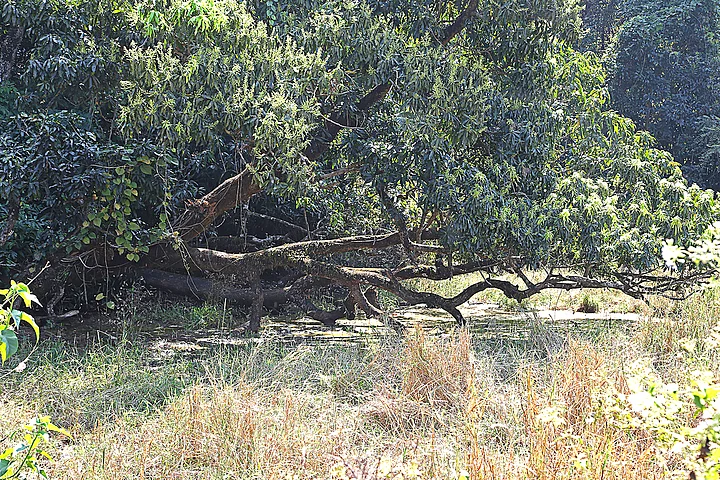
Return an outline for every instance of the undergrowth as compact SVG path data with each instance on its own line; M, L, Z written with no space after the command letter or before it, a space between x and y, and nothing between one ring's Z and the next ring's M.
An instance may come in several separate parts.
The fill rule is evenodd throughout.
M679 460L663 450L656 431L632 420L639 415L628 401L637 386L633 366L642 361L663 382L687 383L698 368L717 372L718 352L696 346L711 335L720 309L716 293L710 292L672 308L658 301L655 313L631 330L614 331L592 338L569 335L563 338L540 328L526 344L485 343L464 330L430 336L419 327L401 336L350 344L285 346L266 341L231 347L209 348L197 353L160 357L127 335L114 345L100 342L81 350L62 342L44 342L25 371L12 374L19 388L4 392L0 412L0 427L5 431L15 427L7 419L31 417L42 411L64 422L74 439L55 442L50 450L56 461L45 468L51 478L93 479L154 478L189 478L482 479L526 478L531 479L636 479L665 478L684 468ZM692 414L677 417L676 422L693 422Z

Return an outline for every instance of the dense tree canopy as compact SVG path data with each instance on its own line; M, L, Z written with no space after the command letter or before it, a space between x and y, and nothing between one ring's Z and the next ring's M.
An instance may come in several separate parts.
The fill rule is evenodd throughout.
M698 172L692 178L715 188L720 184L720 159L712 150L712 131L720 111L720 51L717 46L720 35L720 4L715 0L690 1L686 0L657 1L653 0L588 0L583 14L589 31L581 45L606 57L613 108L636 121L639 127L650 131L657 139L660 147L671 152L678 161Z
M183 293L216 294L257 306L291 300L313 286L334 284L348 291L349 316L356 303L371 315L379 309L367 287L389 291L407 302L440 306L462 320L456 307L481 290L494 287L519 300L544 288L613 287L635 294L672 290L690 273L657 277L662 241L670 237L679 243L702 232L717 212L714 194L685 184L677 163L629 120L609 110L604 70L595 55L572 50L581 30L577 5L561 0L436 2L314 1L245 3L234 0L106 0L92 5L68 1L12 0L3 7L0 28L0 191L0 262L7 274L50 260L53 277L71 285L76 273L141 272L149 284ZM481 270L484 279L451 299L412 290L402 280L419 277L440 279ZM530 268L546 272L544 280L532 283L524 273ZM383 262L361 253L389 248ZM519 274L520 285L497 278L504 273ZM196 276L192 289L180 274Z

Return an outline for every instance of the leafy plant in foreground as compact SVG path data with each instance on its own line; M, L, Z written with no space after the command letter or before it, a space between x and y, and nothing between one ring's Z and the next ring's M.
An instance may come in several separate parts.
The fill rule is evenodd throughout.
M49 416L35 418L32 423L25 425L23 429L12 433L6 438L12 440L21 437L19 441L15 446L6 448L0 455L0 479L7 479L18 478L22 472L34 472L48 479L47 474L38 463L38 454L52 461L52 457L42 448L50 441L49 432L57 432L69 437L71 436L68 431L51 423Z
M29 287L25 284L12 281L9 289L0 290L0 295L4 295L5 298L0 306L0 357L3 363L18 350L18 339L15 332L19 327L23 320L32 327L36 336L36 343L39 339L39 328L32 316L25 312L14 309L14 305L18 299L22 299L27 309L34 303L40 305L40 303L35 295L31 293Z
M620 428L644 430L652 434L660 458L672 465L677 462L679 466L668 473L671 478L683 478L715 480L720 478L720 380L715 372L697 367L702 356L712 353L720 347L720 323L703 339L686 339L681 341L683 361L690 371L687 379L676 383L665 381L654 373L647 362L638 362L633 365L628 380L629 394L614 393L614 405L609 409ZM663 255L669 267L676 268L687 262L700 266L717 269L720 264L720 222L715 222L693 246L684 248L668 242L663 250ZM716 285L719 278L715 277L711 283Z
M0 479L8 479L19 478L24 472L33 472L47 479L46 473L38 464L38 456L43 456L52 461L52 457L42 448L50 441L49 432L56 432L70 437L69 432L53 424L48 416L37 418L20 430L11 433L3 439L3 443L8 440L18 440L15 445L4 449L0 455ZM23 320L32 327L36 336L36 344L39 339L39 328L31 315L25 312L14 308L16 302L21 299L27 309L34 303L40 304L36 296L32 293L26 284L12 281L9 289L0 290L0 295L4 295L4 299L0 306L0 356L3 363L18 351L19 344L16 332ZM23 360L15 370L21 371L26 367Z

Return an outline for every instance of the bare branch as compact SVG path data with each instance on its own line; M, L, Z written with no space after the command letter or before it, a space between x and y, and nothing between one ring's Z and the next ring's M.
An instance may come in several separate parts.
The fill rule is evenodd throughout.
M246 168L240 173L226 180L210 192L199 199L190 202L187 209L173 227L180 233L180 238L185 241L192 239L204 232L216 219L226 212L246 202L254 195L262 190L255 180L251 171Z

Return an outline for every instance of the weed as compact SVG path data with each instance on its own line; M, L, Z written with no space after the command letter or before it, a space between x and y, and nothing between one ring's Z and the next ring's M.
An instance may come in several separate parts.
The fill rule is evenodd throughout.
M600 311L600 306L598 300L590 294L584 293L580 300L580 303L576 310L577 312L592 313L596 313Z

